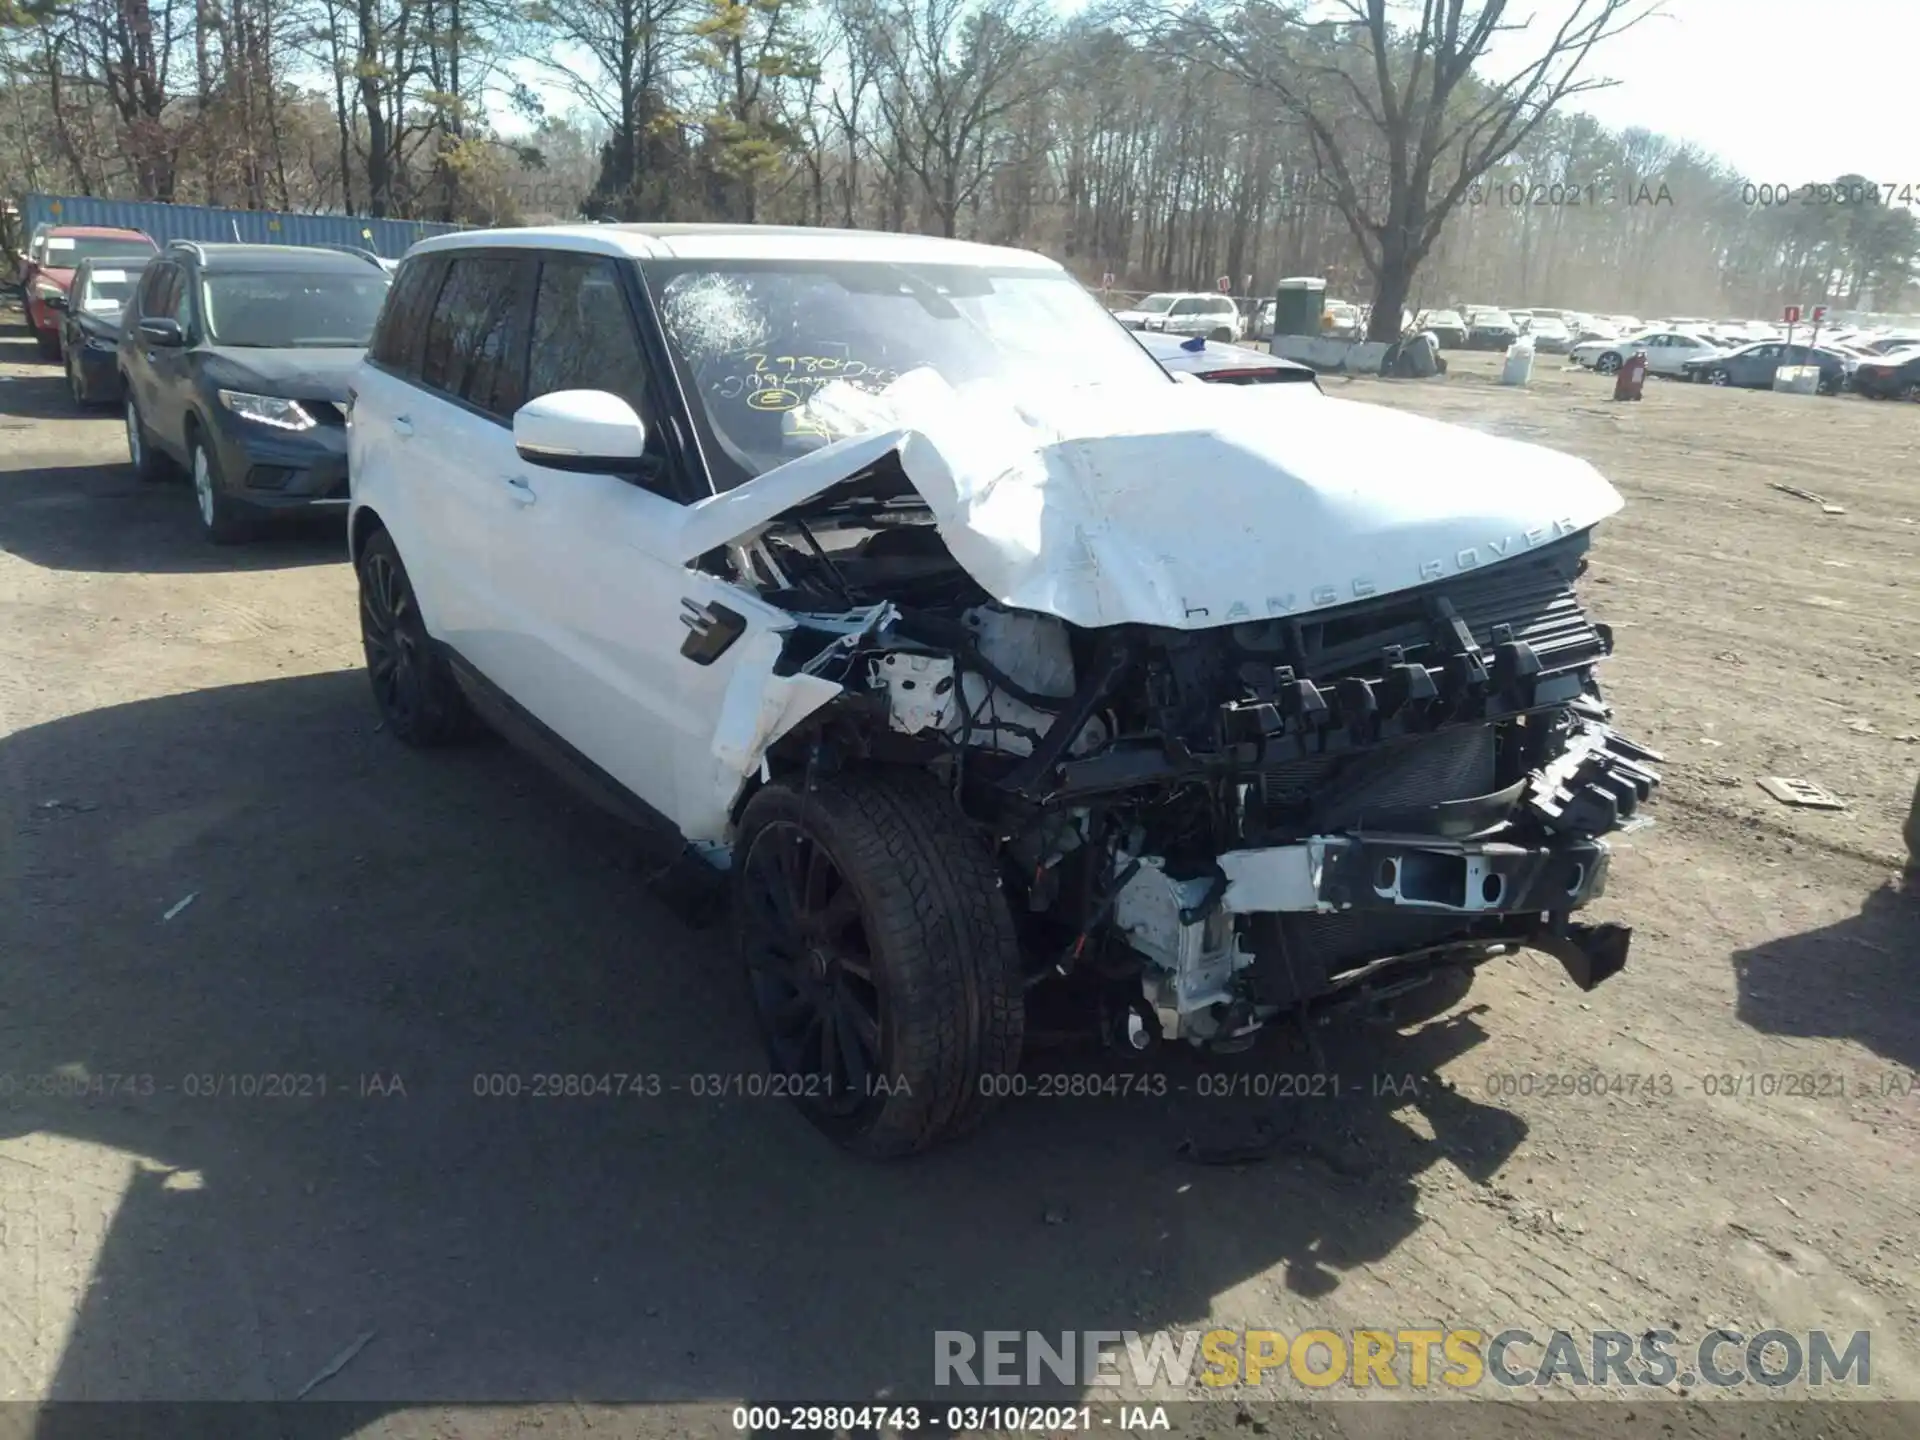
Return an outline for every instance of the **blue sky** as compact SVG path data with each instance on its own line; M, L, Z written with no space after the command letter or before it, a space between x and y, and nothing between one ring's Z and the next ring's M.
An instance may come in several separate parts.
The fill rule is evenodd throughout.
M1916 62L1920 57L1920 0L1665 0L1664 11L1595 50L1592 71L1620 81L1613 89L1580 97L1576 105L1612 127L1639 126L1694 143L1730 162L1754 182L1799 183L1857 170L1884 184L1920 186L1920 140L1911 121ZM1517 0L1516 12L1537 14L1536 29L1566 10L1568 0Z

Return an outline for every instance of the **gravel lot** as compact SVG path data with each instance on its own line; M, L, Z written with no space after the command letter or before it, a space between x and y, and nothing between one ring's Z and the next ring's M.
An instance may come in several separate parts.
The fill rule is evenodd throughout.
M1543 957L1495 962L1459 1008L1413 1032L1343 1027L1325 1040L1349 1081L1343 1100L1294 1108L1200 1098L1178 1060L1167 1098L1016 1102L972 1143L891 1168L843 1160L777 1099L696 1097L692 1077L757 1071L750 1018L717 933L688 930L649 895L625 837L503 746L423 757L376 732L337 527L221 552L197 540L188 488L137 482L116 414L79 416L17 327L0 340L0 1069L15 1077L0 1104L0 1399L288 1399L358 1336L375 1335L315 1396L376 1402L865 1398L927 1389L935 1329L1382 1326L1871 1329L1873 1395L1920 1400L1920 899L1896 892L1900 826L1920 762L1920 407L1649 383L1641 405L1611 405L1609 381L1543 363L1525 392L1492 383L1499 357L1460 357L1437 382L1327 381L1327 389L1565 448L1599 463L1629 500L1598 546L1586 594L1619 641L1606 675L1627 734L1667 752L1656 827L1627 837L1603 911L1638 927L1629 970L1585 998ZM1485 1410L1457 1433L1708 1433L1716 1406L1673 1386L1624 1411L1563 1407L1553 1426ZM480 1098L477 1075L656 1073L681 1089L648 1099ZM1300 1422L1303 1436L1442 1434L1406 1407L1347 1407ZM1799 1423L1742 1408L1745 1433L1893 1434L1876 1408ZM1768 774L1811 778L1846 800L1843 813L1788 809L1756 786ZM1195 1166L1180 1145L1278 1136L1264 1163ZM295 1098L197 1093L231 1076L294 1076ZM1570 1094L1547 1076L1639 1077L1640 1093ZM1280 1039L1241 1067L1259 1073L1301 1068L1294 1044ZM57 1074L123 1077L87 1097L43 1093ZM1412 1092L1373 1096L1372 1075L1416 1076ZM1087 1063L1068 1050L1034 1057L1035 1072ZM1231 1403L1192 1424L1233 1430ZM1770 487L1813 490L1844 514Z

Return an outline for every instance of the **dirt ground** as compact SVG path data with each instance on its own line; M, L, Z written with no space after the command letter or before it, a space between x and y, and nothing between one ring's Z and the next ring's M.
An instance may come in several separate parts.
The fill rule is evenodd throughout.
M1167 1097L1015 1102L968 1144L883 1168L843 1159L776 1099L696 1097L692 1078L761 1070L748 1013L717 933L689 931L647 894L626 837L499 745L424 757L381 734L359 665L353 584L335 528L221 552L197 540L187 488L137 482L114 413L79 415L16 328L0 348L0 1072L0 1398L286 1400L368 1331L373 1337L313 1394L384 1410L410 1401L579 1402L543 1412L542 1435L623 1433L592 1402L903 1398L930 1388L934 1331L1466 1325L1482 1329L1871 1330L1873 1397L1920 1397L1920 901L1895 889L1900 823L1920 766L1920 407L1650 383L1640 405L1610 404L1610 382L1544 362L1525 391L1493 384L1494 361L1462 357L1436 382L1327 381L1327 390L1557 446L1594 460L1627 496L1597 548L1586 594L1619 643L1605 674L1627 733L1667 753L1656 824L1623 842L1602 912L1637 927L1629 969L1586 997L1541 956L1495 962L1457 1009L1412 1032L1342 1026L1322 1038L1348 1081L1341 1100L1294 1107L1203 1098L1179 1059ZM1259 1422L1227 1401L1181 1417L1189 1428L1335 1436L1717 1433L1728 1407L1678 1383L1609 1409L1526 1410L1350 1404ZM485 1076L654 1073L681 1087L649 1100L484 1098ZM1748 1435L1913 1433L1877 1406L1817 1415L1737 1407ZM1786 808L1756 785L1770 774L1816 780L1846 802L1839 813ZM1181 1145L1278 1136L1264 1162L1196 1166ZM262 1075L296 1077L297 1098L207 1093ZM1637 1076L1638 1093L1571 1094L1552 1078ZM1251 1074L1304 1066L1285 1038L1239 1064ZM655 1428L725 1431L709 1411L653 1411ZM457 1433L523 1433L511 1411ZM96 1076L88 1095L54 1094L60 1076ZM1844 514L1770 487L1813 490ZM1035 1072L1084 1063L1043 1052Z

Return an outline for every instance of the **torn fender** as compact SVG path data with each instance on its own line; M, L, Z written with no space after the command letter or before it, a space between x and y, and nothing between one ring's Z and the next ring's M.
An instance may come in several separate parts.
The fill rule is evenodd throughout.
M840 685L813 675L776 676L773 671L784 641L783 633L764 629L743 642L722 700L711 741L709 765L704 772L683 777L683 832L691 842L720 843L727 834L733 804L750 777L759 769L770 746L843 691Z

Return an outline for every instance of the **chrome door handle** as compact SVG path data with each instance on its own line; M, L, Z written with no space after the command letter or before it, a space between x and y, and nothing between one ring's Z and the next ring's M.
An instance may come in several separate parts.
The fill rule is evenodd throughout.
M505 482L510 488L514 499L523 504L533 504L537 499L537 494L533 491L527 478L523 475L505 476Z
M409 416L402 415L395 417L392 423L393 429L396 435L402 438L412 437L413 432L413 424Z

